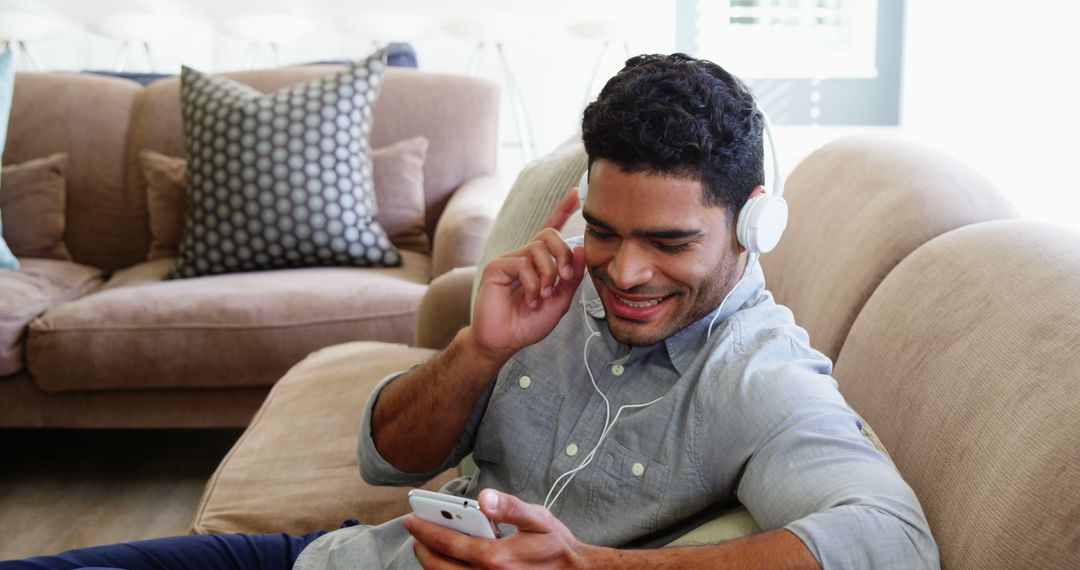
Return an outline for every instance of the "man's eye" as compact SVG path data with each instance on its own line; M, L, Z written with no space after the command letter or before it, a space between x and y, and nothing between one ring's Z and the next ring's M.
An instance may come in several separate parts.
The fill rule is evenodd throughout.
M657 243L657 247L662 251L668 253L677 253L685 250L689 248L690 244L689 242L685 242L681 243L674 244L666 243Z
M603 240L611 239L614 235L614 234L589 227L587 231L589 235L596 239Z

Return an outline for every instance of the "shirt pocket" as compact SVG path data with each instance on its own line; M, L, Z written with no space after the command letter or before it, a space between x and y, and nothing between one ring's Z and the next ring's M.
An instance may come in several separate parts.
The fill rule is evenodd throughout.
M587 511L589 520L607 530L602 540L606 544L618 546L657 530L657 520L666 495L671 471L669 467L640 452L629 449L612 438L603 444L596 461L598 462L595 483L589 496ZM610 521L619 521L617 525L612 525Z
M498 378L484 416L478 429L474 455L477 465L502 486L503 492L518 493L531 480L539 458L549 455L554 444L556 419L562 397L557 383L548 375L527 372L520 364L515 363L505 368Z

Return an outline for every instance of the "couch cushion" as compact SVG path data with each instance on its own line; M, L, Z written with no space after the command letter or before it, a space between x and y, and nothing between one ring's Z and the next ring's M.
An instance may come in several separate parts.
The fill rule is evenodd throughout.
M32 160L16 165L4 166L2 172L3 186L0 190L0 212L4 221L4 236L16 256L54 259L68 261L72 259L64 240L66 187L65 171L68 158L65 153L57 153L48 157Z
M30 326L27 365L42 389L53 391L106 389L133 389L270 385L312 350L351 340L366 339L406 342L413 340L415 309L425 290L431 264L427 255L403 251L403 267L382 269L318 268L227 275L184 280L162 281L173 260L169 258L144 263L117 273L100 293L54 309Z
M790 176L784 193L790 208L789 224L776 250L760 257L768 287L778 302L791 308L797 321L809 334L811 344L830 358L835 360L856 315L879 283L899 261L922 244L943 233L966 224L1017 216L1016 210L983 177L951 157L912 143L879 137L853 136L831 143L805 158Z
M47 310L64 302L84 296L102 286L102 274L100 270L70 262L56 260L27 258L23 260L19 270L0 271L0 376L12 374L23 368L23 346L25 339L25 329L29 323Z
M909 254L881 283L856 319L835 366L835 376L847 401L872 423L898 467L919 498L940 549L942 567L983 568L1080 568L1080 530L1077 491L1080 487L1080 368L1075 351L1080 345L1080 231L1026 221L1001 221L971 225L942 235Z
M335 529L344 519L355 518L366 524L377 524L409 512L406 488L369 486L361 480L356 455L359 427L369 393L383 377L429 359L435 351L390 344L365 342L341 345L318 351L293 368L275 385L254 420L209 480L190 529L197 533L245 532L250 533L280 532L301 533L317 529ZM434 491L457 474L449 470L424 486Z
M139 226L140 217L125 194L124 156L127 149L128 127L136 94L142 89L138 83L122 79L65 73L17 73L3 164L16 164L62 152L68 153L66 194L65 241L75 262L105 269L118 269L146 258L144 227Z
M384 66L379 53L334 74L267 94L227 78L209 75L184 67L181 78L181 97L188 162L187 211L176 266L170 277L181 278L246 271L319 266L390 267L400 265L400 255L374 217L377 210L369 142L373 122L372 109L379 92Z

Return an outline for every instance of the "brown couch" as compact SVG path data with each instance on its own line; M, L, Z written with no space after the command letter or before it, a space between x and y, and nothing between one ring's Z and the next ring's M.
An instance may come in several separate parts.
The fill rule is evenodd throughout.
M427 137L429 145L422 172L430 253L402 251L403 266L389 269L313 268L163 281L172 259L147 260L150 243L146 182L137 158L143 148L178 157L186 156L177 78L162 80L145 87L127 80L74 74L17 74L3 165L16 164L62 151L68 153L65 241L74 261L22 259L22 270L0 272L0 427L136 427L246 426L274 382L307 354L322 347L361 339L405 344L414 338L415 311L431 280L456 267L474 265L505 190L494 174L497 145L498 88L488 81L390 67L374 111L373 149L415 136ZM301 67L229 74L233 78L266 92L333 72L335 67Z
M791 307L814 345L836 361L834 374L846 399L876 430L896 465L921 500L946 568L1080 568L1080 385L1076 351L1080 344L1080 232L1017 219L1015 210L977 173L938 152L897 140L860 137L840 140L811 154L794 171L787 186L792 220L778 249L762 258L768 286L778 301ZM408 512L404 489L371 487L360 481L355 454L358 425L369 390L386 374L426 359L468 321L474 269L460 269L439 277L427 292L417 319L424 348L366 342L346 344L317 351L292 369L272 391L254 421L211 478L192 524L192 532L306 531L334 527L348 517L374 524ZM550 204L584 168L583 156L548 164L566 171L531 177L537 185L512 189L485 250L488 255L516 246L515 242L491 243L521 219L504 219L522 200ZM745 509L737 508L679 539L675 544L710 543L759 530Z

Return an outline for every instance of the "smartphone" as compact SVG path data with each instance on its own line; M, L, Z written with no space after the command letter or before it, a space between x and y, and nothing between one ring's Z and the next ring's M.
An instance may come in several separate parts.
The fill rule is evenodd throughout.
M458 531L470 536L491 539L500 538L500 534L496 525L481 511L477 502L466 498L418 489L412 489L408 495L409 501L415 515L429 522Z

